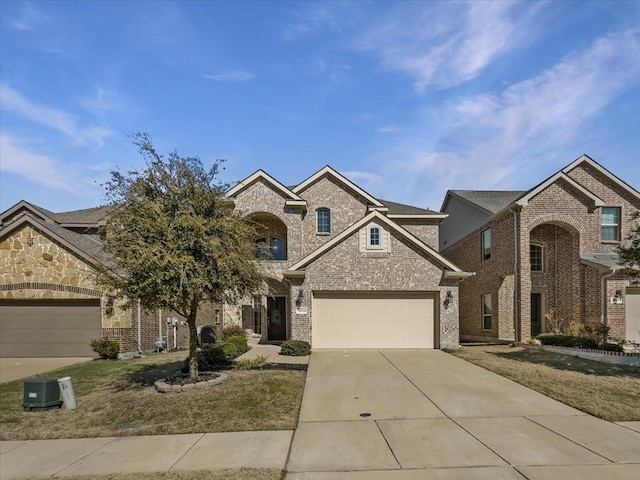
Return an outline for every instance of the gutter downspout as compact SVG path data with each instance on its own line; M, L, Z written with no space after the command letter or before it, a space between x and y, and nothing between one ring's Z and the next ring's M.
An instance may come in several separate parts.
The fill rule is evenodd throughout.
M514 341L518 342L520 337L519 306L519 258L520 252L519 243L518 213L521 207L514 206L509 209L513 214L514 234Z

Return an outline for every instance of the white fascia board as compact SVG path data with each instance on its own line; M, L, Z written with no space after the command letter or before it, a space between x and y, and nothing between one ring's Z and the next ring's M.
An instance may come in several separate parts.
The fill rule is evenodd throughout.
M560 179L562 179L568 183L574 188L593 201L596 207L601 207L605 205L603 200L569 177L564 172L560 171L530 191L514 203L520 206L527 206L530 200L541 192Z
M444 257L438 252L398 225L379 212L373 211L335 237L331 241L317 249L290 267L289 271L297 270L307 265L318 258L331 249L356 232L365 225L374 220L383 223L403 237L413 243L426 253L435 259L445 267L455 272L462 272L460 269Z
M226 197L233 197L250 185L261 179L269 183L278 190L285 196L297 201L304 201L303 199L279 182L262 170L258 170L253 174L242 181L226 192Z
M380 201L340 174L329 166L326 166L314 174L292 189L292 193L298 194L307 187L315 182L325 174L329 174L368 200L372 204L377 207L385 207Z
M285 202L285 206L294 207L298 207L305 208L306 210L307 204L306 200L286 200Z
M367 212L375 211L384 212L388 212L388 207L380 207L372 205L369 205L367 209L369 211Z
M465 279L476 275L476 273L474 272L465 272L459 271L461 272L446 270L444 273L445 278L448 279L453 280L457 280L461 281Z
M292 279L304 279L306 275L306 270L302 269L303 270L286 270L282 272L282 274L285 278Z
M626 190L640 200L640 193L632 187L614 175L595 161L586 155L583 155L563 169L562 172L567 174L583 163L587 163L603 175L622 188Z

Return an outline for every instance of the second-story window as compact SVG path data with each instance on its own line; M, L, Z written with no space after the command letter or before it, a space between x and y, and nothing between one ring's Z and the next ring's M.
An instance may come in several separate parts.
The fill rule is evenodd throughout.
M539 245L535 244L530 244L530 263L532 272L543 272L543 247Z
M482 231L482 260L486 260L491 258L491 228Z
M601 215L601 240L604 242L616 242L620 240L620 208L612 207L603 207Z
M285 246L283 240L279 238L271 238L271 254L273 260L286 260L285 250Z
M331 233L331 227L330 210L327 208L321 208L317 210L317 233Z
M373 247L380 246L380 229L377 227L371 227L369 231L369 245Z

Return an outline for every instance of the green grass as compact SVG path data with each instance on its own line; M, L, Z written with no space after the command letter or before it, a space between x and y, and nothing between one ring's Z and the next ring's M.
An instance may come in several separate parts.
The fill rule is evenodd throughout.
M114 361L98 360L77 365L44 374L42 378L57 378L71 375L78 405L76 410L58 409L40 412L24 412L22 408L23 380L0 384L0 440L12 440L117 436L292 429L296 427L304 387L305 371L281 369L231 371L228 379L220 385L186 392L165 394L158 393L153 385L154 381L179 372L185 353L175 352L168 354L156 354L145 358Z
M566 355L523 347L512 347L500 345L481 345L464 347L450 353L494 372L577 409L608 421L640 421L640 367L616 365L588 360Z

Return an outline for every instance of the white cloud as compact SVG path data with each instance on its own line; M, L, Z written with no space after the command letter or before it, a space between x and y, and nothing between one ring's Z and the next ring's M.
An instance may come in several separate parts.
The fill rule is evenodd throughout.
M0 83L0 109L11 111L26 119L38 124L43 125L51 129L62 133L80 144L84 144L89 141L94 143L98 146L102 146L106 138L110 137L112 133L109 129L102 127L92 125L84 126L79 126L76 116L70 114L64 111L46 106L36 104L32 102L10 86L4 83Z
M464 83L476 77L499 56L519 45L520 39L524 38L530 18L539 7L533 4L519 4L515 2L475 2L461 3L457 2L432 4L428 3L418 4L418 9L402 9L389 15L384 22L374 23L356 39L355 47L360 50L372 52L380 58L387 69L405 72L413 77L415 90L422 93L429 84L444 88Z
M74 187L68 180L68 175L61 170L57 165L55 160L47 156L35 153L29 150L28 146L9 135L4 132L0 132L0 156L3 160L0 163L0 171L5 172L14 173L39 184L70 192L74 192Z
M588 153L588 147L594 135L592 120L600 117L611 102L628 90L640 86L640 28L607 35L597 39L585 49L562 58L552 67L526 80L508 87L497 93L485 93L453 100L436 112L430 111L429 118L412 137L401 137L396 145L379 154L373 161L379 165L386 179L382 189L396 192L405 192L405 196L418 203L423 194L433 208L448 188L516 189L529 187L536 181L527 176L545 164L559 169L558 162L568 163L583 153ZM430 136L431 122L438 131L438 136Z
M344 176L361 187L366 191L370 192L375 190L384 180L381 175L369 172L353 171L347 171L345 172L341 172Z
M226 69L214 73L206 74L202 74L202 77L206 79L222 82L230 82L239 83L248 81L253 79L256 75L251 72L242 70Z

